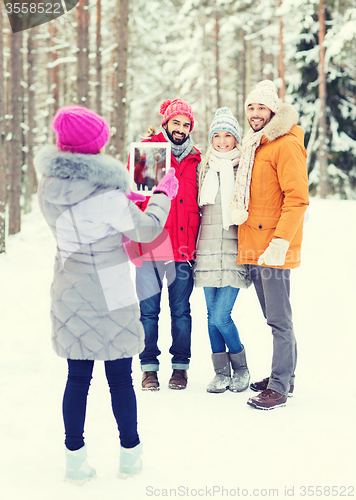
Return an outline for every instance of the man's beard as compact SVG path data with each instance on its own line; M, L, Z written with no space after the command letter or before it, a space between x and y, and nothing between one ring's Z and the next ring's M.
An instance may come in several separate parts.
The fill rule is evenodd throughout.
M172 134L168 131L168 126L166 129L166 132L171 142L176 145L181 145L187 140L188 136L188 135L185 136L179 139L174 139Z
M252 122L252 118L249 120L248 121L250 125L250 126L254 132L257 132L261 130L270 122L274 115L274 113L271 113L270 117L267 119L263 119L262 123L257 124L253 126Z
M254 132L257 132L261 130L266 126L268 122L267 121L263 121L265 122L260 123L257 125L253 124L250 122L249 121L250 126Z

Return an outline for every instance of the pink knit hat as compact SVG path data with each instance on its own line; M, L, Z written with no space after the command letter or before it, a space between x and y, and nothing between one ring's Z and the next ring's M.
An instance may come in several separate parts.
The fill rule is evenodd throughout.
M58 110L53 120L52 126L57 135L57 145L59 150L64 151L68 151L73 153L94 154L98 153L101 148L107 143L110 136L109 126L103 118L90 109L78 106L68 106Z
M269 108L273 113L277 112L279 108L279 101L275 84L270 80L265 80L258 83L256 87L251 91L247 97L245 104L245 108L247 109L248 105L254 103L262 104Z
M180 99L173 100L167 100L162 103L160 107L160 112L164 117L162 121L163 126L168 120L177 115L184 115L190 118L191 122L191 126L190 131L192 131L194 126L194 117L193 112L191 106L184 101Z

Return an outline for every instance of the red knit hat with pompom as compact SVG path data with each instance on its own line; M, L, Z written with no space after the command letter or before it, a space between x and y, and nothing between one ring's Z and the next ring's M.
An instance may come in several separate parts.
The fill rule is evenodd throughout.
M181 99L177 99L173 100L167 100L163 102L160 106L160 112L164 117L162 121L162 126L169 120L173 117L177 115L183 115L188 117L191 121L191 126L190 131L192 131L194 126L194 117L193 112L191 106Z

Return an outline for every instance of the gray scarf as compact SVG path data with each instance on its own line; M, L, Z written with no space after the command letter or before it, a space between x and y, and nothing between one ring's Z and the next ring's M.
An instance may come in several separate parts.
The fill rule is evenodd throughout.
M165 129L161 126L161 130L167 142L171 143L171 150L178 163L179 163L189 154L193 147L193 142L191 137L189 133L187 140L183 143L184 144L178 145L174 144L169 138L167 134Z

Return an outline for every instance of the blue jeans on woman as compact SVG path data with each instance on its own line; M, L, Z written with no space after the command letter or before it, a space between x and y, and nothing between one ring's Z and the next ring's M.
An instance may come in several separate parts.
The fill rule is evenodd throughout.
M137 431L137 415L136 398L132 383L131 371L132 358L124 358L111 361L105 361L105 370L111 394L112 408L119 430L121 446L125 448L132 448L140 443L139 437ZM94 361L88 360L74 360L68 359L68 378L63 399L63 414L66 438L65 441L66 448L73 451L84 447L84 440L83 436L86 411L87 397L92 376Z
M214 353L226 352L226 346L231 353L237 353L242 350L242 346L237 329L231 317L231 313L240 289L229 286L224 287L204 287L204 292L207 306L208 316L208 330L212 351Z
M138 297L140 301L141 320L145 333L145 350L139 355L142 371L158 371L159 365L158 357L161 353L158 347L158 325L163 277L166 276L168 284L169 305L171 314L171 326L172 344L169 351L172 356L172 369L188 370L191 353L191 330L192 324L189 299L193 289L193 276L192 265L188 262L144 261L142 267L136 268L136 288Z

